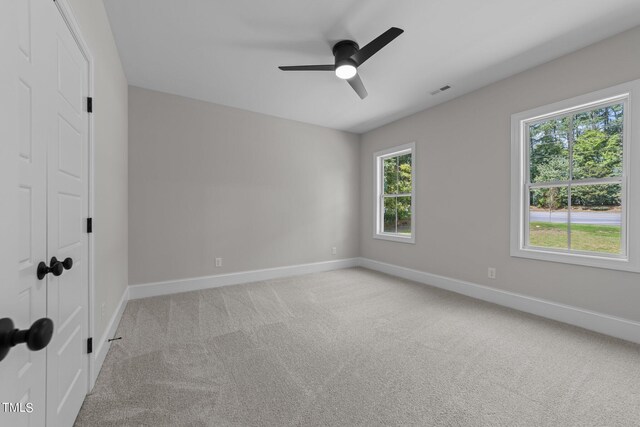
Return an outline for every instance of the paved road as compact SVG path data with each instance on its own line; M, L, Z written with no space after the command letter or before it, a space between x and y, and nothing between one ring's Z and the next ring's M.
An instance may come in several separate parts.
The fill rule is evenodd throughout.
M608 225L621 225L621 213L599 212L571 212L572 223L585 224ZM535 211L530 213L530 222L550 222L559 223L566 222L567 218L567 212L551 212Z

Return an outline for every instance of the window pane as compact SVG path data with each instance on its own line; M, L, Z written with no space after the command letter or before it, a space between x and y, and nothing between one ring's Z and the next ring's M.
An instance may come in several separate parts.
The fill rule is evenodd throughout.
M575 126L575 141L573 147L573 179L613 177L622 175L623 139L622 127L623 119L623 104L617 104L576 115L574 120Z
M568 137L571 125L571 119L568 117L558 119L553 119L540 123L534 124L529 126L530 173L530 181L533 183L569 180L569 141Z
M622 217L621 204L621 185L617 184L601 184L603 185L572 186L571 190L572 198L571 223L571 249L576 250L615 254L622 253L621 236L621 221Z
M396 197L384 197L384 203L383 226L383 231L386 233L396 233Z
M406 236L410 236L412 231L411 228L411 197L409 196L407 197L398 197L397 200L397 232Z
M552 248L568 249L568 222L567 199L567 187L551 187L553 188L534 189L530 191L529 226L529 246Z
M412 190L412 181L411 160L412 154L406 154L398 157L399 170L398 171L398 194L411 194Z
M397 182L398 176L397 165L398 157L384 159L384 194L397 194Z

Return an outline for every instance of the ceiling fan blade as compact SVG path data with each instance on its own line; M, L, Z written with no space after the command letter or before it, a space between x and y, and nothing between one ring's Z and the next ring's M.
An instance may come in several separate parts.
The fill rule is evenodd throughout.
M358 74L356 74L353 78L346 80L349 84L355 91L360 97L362 99L366 98L368 95L368 93L366 89L363 84L362 80Z
M392 27L355 53L351 57L359 66L405 31L403 29Z
M313 65L291 66L279 66L279 69L285 71L334 71L336 66L332 64L330 65Z

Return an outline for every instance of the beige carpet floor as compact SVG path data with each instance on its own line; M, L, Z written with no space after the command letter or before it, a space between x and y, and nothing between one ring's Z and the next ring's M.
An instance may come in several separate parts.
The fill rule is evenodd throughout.
M451 293L363 269L350 269L284 279L129 301L117 332L124 339L113 342L93 392L87 397L75 425L82 426L380 426L385 425L468 426L640 426L640 346Z

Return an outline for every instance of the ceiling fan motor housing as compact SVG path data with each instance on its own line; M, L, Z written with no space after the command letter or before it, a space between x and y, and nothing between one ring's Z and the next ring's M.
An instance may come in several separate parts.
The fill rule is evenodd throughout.
M333 47L333 52L335 59L335 66L336 68L342 65L351 65L357 68L358 64L350 57L354 54L359 50L359 46L356 42L349 40L343 40L336 43Z

